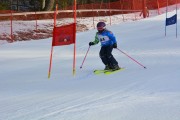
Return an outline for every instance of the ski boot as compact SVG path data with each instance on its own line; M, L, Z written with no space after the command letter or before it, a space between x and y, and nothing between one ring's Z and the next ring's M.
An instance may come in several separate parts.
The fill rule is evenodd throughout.
M106 65L104 70L110 70L112 69L108 66L110 65Z
M118 64L117 65L113 65L112 70L113 71L115 71L121 69Z

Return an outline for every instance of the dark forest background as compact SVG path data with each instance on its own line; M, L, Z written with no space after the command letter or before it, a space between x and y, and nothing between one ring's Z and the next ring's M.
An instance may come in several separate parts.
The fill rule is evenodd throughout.
M59 6L62 9L67 8L65 7L73 5L74 0L0 0L0 10L11 10L9 9L20 11L48 11L53 10L54 7L57 2ZM119 1L120 0L76 0L77 4L84 4L99 3L103 3Z

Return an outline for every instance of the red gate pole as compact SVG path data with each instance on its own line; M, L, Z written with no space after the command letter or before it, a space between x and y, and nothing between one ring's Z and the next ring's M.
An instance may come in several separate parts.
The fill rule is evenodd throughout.
M48 74L48 78L50 78L51 74L52 64L53 50L53 44L52 44L51 49L50 58L49 69ZM56 8L54 12L54 29L56 26L56 20L57 16L58 4L56 4ZM54 30L53 33L52 42L53 43L54 34Z
M73 64L73 75L77 74L76 73L76 21L77 23L76 16L76 0L74 0L74 22L75 28L74 26L75 31L74 29L75 34L74 39L75 40L74 47L74 51Z

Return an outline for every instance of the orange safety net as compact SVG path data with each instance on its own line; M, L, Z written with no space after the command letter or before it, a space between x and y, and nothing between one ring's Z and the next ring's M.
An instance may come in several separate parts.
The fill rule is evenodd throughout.
M28 36L33 36L30 38L35 39L38 39L43 38L52 37L53 25L54 11L37 11L25 12L6 10L0 10L0 21L4 21L8 22L9 32L8 34L2 33L5 35L0 35L0 39L2 40L7 39L7 38L11 33L12 35L14 40L28 40L29 38ZM109 16L110 20L105 20L106 23L111 25L111 22L117 22L110 19L111 15L121 15L121 17L117 16L115 17L120 21L133 20L137 20L143 18L140 14L143 10L143 4L142 4L144 0L118 0L120 1L112 2L96 2L89 4L77 4L77 19L79 20L83 20L82 17L92 17L92 26L95 26L96 23L105 18L96 18L94 17L103 16ZM165 12L164 7L177 4L175 2L179 3L178 6L179 9L180 0L146 0L146 5L149 10L152 10L157 11L153 13L154 14L161 14ZM59 8L58 15L57 13L58 24L60 25L65 24L59 21L63 21L63 18L68 18L68 21L66 21L66 24L73 22L73 6L68 6L65 8ZM20 20L22 22L18 24L25 24L23 25L29 24L33 30L28 30L28 26L27 28L27 32L23 30L16 31L16 34L14 34L14 24L16 24ZM50 20L47 24L46 26L41 27L39 26L43 26L39 22L39 20L44 20L42 19L49 20ZM82 31L82 28L85 29L84 25L77 24L77 31ZM132 13L131 16L127 16L130 15L127 13ZM168 9L168 11L174 10L172 9ZM149 13L151 17L152 13ZM36 34L33 33L36 32ZM61 4L60 2L59 5ZM13 22L10 21L12 20Z
M134 12L141 11L143 8L142 4L143 0L118 0L120 1L113 2L109 2L103 3L105 2L96 3L96 2L89 4L77 4L77 10L80 10L78 11L77 12L77 17L84 17L103 16L120 14L132 13ZM53 19L53 12L49 13L44 13L36 15L34 10L34 13L30 14L26 14L15 16L13 16L13 19L18 20L30 20L39 19L37 20L44 19ZM166 7L167 3L167 0L146 0L146 5L149 10L154 10L159 8ZM65 8L59 8L60 11L67 10L71 10L71 12L69 11L65 11L58 14L57 18L73 18L73 6L68 6ZM180 0L168 0L168 5L172 5L177 3L180 3ZM11 11L9 10L4 11L6 10L1 11L0 9L0 14L4 14L11 13ZM8 19L9 16L0 16L0 20L3 20ZM14 10L13 13L16 13ZM85 10L87 11L82 11Z

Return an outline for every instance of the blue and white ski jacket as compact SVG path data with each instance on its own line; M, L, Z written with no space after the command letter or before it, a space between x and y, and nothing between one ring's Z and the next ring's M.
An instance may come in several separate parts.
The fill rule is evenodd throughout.
M117 43L116 39L112 32L106 29L101 33L97 32L95 38L96 39L92 42L95 44L99 44L97 43L101 42L101 46L110 46L114 44L115 43Z

